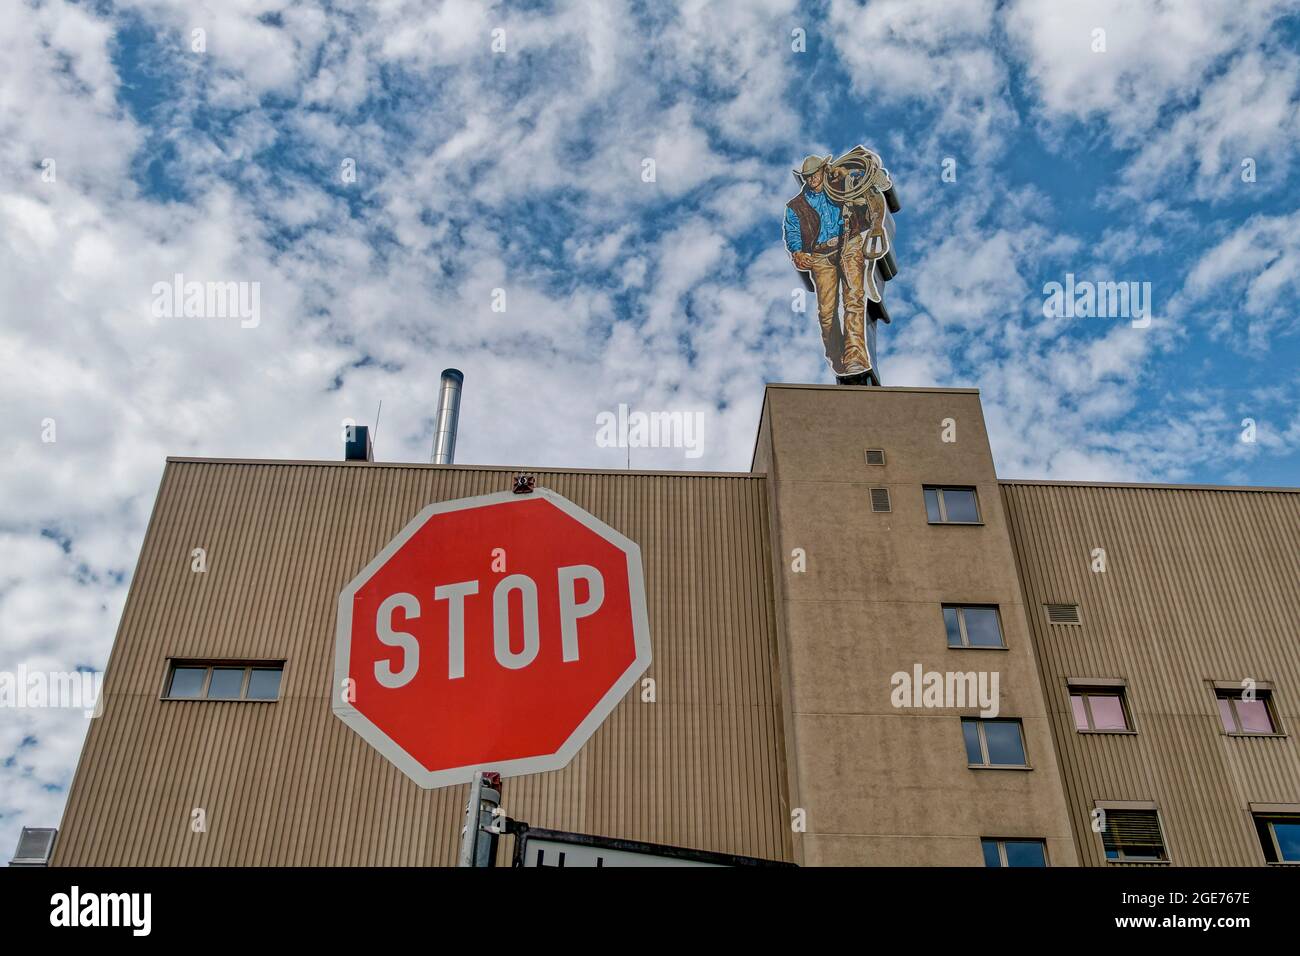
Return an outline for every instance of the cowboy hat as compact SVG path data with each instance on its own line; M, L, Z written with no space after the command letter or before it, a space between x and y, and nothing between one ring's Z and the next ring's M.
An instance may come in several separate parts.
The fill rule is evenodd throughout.
M808 178L822 168L832 160L832 156L821 157L814 155L809 155L803 162L801 168L792 171L798 176L804 179Z

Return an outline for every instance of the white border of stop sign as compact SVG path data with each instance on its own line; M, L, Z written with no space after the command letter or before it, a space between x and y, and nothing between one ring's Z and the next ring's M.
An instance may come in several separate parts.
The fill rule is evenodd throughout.
M333 713L420 787L432 789L471 781L478 770L489 770L512 776L559 770L566 766L651 664L651 647L640 546L555 491L538 487L531 495L503 492L431 504L420 511L366 566L339 594L336 633L334 684L331 695ZM349 672L354 595L433 516L461 510L525 503L539 496L622 551L626 557L635 659L625 672L618 678L556 752L551 754L429 771L347 700L344 691Z

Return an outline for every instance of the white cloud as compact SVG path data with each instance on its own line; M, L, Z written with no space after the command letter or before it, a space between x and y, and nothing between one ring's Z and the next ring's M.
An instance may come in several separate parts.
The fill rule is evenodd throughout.
M1026 58L1026 71L1048 116L1068 116L1085 121L1098 116L1125 137L1142 137L1156 124L1165 105L1192 98L1224 57L1257 46L1269 35L1274 20L1294 7L1285 0L1239 0L1230 4L1212 0L1184 0L1175 4L1158 0L1014 0L1005 16L1006 33ZM1094 51L1094 30L1104 30L1104 51Z
M991 161L1004 147L1007 136L1019 121L1009 99L1008 67L995 48L996 7L992 0L977 0L956 4L943 0L877 0L867 5L856 0L830 0L828 32L856 90L867 100L906 105L919 101L938 111L929 129L930 142L913 147L927 155L943 155L954 151L951 137L958 136L966 158L977 164Z
M1300 136L1300 57L1283 53L1270 58L1253 52L1236 59L1223 74L1208 81L1193 108L1179 114L1168 126L1147 139L1123 175L1130 193L1141 196L1157 191L1174 178L1191 178L1195 196L1251 202L1255 193L1275 188L1286 180Z
M1229 320L1223 331L1242 340L1241 344L1255 351L1267 350L1276 336L1293 334L1300 329L1300 316L1296 304L1300 291L1300 210L1286 215L1256 215L1235 229L1201 256L1191 267L1180 299L1190 312L1198 303L1227 312Z
M1285 181L1300 134L1300 60L1280 39L1278 20L1296 11L1289 0L1185 0L1176 4L1156 0L1015 0L1006 10L1003 23L1014 48L1024 59L1029 89L1036 95L1039 114L1054 131L1057 149L1077 148L1079 134L1068 122L1102 123L1112 140L1135 152L1116 197L1145 198L1186 180L1197 198L1248 200L1250 194L1276 189ZM1241 163L1250 157L1260 165L1257 182L1243 185Z

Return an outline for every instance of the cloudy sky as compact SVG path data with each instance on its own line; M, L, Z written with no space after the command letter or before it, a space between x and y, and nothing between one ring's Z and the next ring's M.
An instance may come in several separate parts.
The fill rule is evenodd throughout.
M0 19L0 380L7 449L0 463L0 671L103 669L166 455L336 459L343 419L372 423L382 400L377 458L427 461L438 372L451 364L467 373L458 462L624 467L627 451L596 444L596 414L619 407L704 413L703 457L686 460L682 450L633 450L632 467L747 470L764 381L829 382L813 317L790 308L798 281L780 243L780 219L801 157L866 144L884 155L905 208L897 217L899 276L886 290L894 323L880 334L886 385L979 386L1001 476L1300 485L1300 163L1300 3L1295 0L892 0L542 3L262 0L15 1ZM79 711L0 710L0 863L11 853L19 825L56 825L87 724ZM1151 321L1044 317L1044 284L1075 279L1151 283ZM155 283L185 281L258 283L259 318L160 316Z

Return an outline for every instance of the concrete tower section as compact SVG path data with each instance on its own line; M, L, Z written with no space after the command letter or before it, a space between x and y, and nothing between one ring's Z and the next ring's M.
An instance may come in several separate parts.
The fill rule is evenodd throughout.
M1079 864L1001 495L976 389L943 389L768 385L751 470L766 473L771 521L790 806L795 816L795 858L804 865L984 865L985 841L1042 841L1049 866ZM968 756L966 719L980 717L979 701L948 696L928 707L919 687L900 707L898 673L912 679L919 671L957 687L956 675L973 675L989 692L996 673L997 719L1020 721L1025 756L1022 766L981 767ZM950 647L944 607L995 608L1005 647ZM974 522L933 522L925 489L974 490L979 513Z

